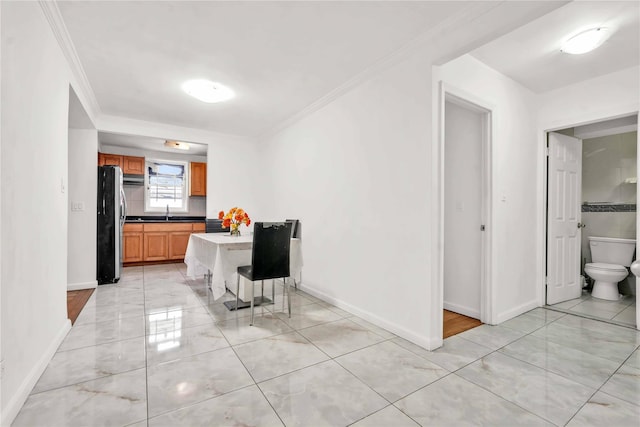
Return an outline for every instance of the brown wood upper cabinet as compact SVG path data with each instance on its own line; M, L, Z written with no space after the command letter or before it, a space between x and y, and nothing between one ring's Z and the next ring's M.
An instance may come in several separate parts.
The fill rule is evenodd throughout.
M125 174L144 175L145 161L145 157L123 156L123 167L122 165L123 173Z
M118 166L121 168L123 167L123 156L119 155L110 154L102 153L98 153L98 165L101 166L111 165Z
M98 153L98 166L112 165L119 166L122 170L124 174L144 175L145 159L144 157L127 156L104 153Z
M206 196L206 188L207 164L198 162L190 162L190 179L189 196Z

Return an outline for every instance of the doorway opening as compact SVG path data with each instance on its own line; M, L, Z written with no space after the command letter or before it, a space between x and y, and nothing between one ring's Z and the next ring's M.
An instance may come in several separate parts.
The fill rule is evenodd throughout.
M441 136L440 143L440 188L441 192L440 229L442 246L440 253L441 288L443 317L443 337L452 334L448 331L459 329L455 324L462 321L466 326L455 333L486 323L490 323L490 259L491 155L491 110L480 101L443 84Z
M546 292L545 301L547 308L630 327L637 327L636 296L636 279L628 270L630 262L635 259L634 248L638 240L637 211L638 136L637 131L638 115L630 116L547 132L548 155L547 162ZM622 270L605 299L599 290L592 295L595 280L601 280L599 270L594 273L595 267ZM602 259L598 247L611 244L627 246L627 258L609 259L610 250Z

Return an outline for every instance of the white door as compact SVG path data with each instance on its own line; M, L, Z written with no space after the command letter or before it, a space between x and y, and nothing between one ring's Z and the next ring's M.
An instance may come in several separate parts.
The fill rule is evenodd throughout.
M481 319L481 292L483 268L482 236L483 212L483 163L484 125L486 113L470 109L446 100L445 107L444 163L444 236L443 305L444 309L477 319Z
M548 176L548 229L547 252L547 293L546 300L549 305L580 297L581 293L580 273L581 215L580 203L581 197L582 140L553 132L548 134L549 153Z

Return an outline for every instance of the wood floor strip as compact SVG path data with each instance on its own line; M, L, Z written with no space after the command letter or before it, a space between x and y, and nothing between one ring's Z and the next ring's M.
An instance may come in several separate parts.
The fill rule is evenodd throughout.
M447 310L443 310L443 339L463 332L481 325L483 324L480 320L476 319L453 312Z
M67 305L68 317L71 321L72 325L74 324L78 316L88 300L93 293L94 289L85 289L87 290L67 291Z

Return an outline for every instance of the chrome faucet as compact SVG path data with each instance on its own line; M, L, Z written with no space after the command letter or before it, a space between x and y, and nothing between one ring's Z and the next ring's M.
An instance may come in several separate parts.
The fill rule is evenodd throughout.
M169 219L169 206L167 203L166 210L166 215L165 220L168 221Z

